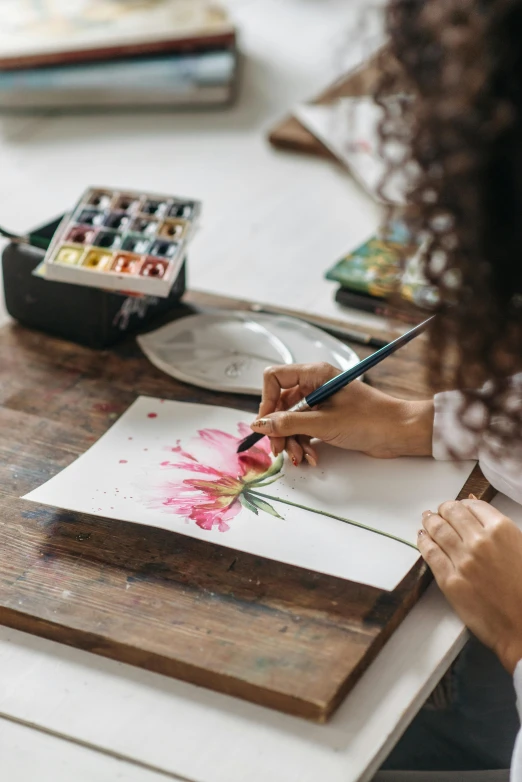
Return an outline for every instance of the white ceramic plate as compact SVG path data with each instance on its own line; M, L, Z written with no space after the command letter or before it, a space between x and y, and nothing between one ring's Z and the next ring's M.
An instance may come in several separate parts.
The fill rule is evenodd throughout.
M311 363L326 361L344 371L358 363L359 358L353 350L322 330L303 321L291 317L268 314L231 311L187 316L148 334L139 336L138 343L145 354L156 367L178 380L201 387L217 391L257 395L261 394L263 370L272 364Z

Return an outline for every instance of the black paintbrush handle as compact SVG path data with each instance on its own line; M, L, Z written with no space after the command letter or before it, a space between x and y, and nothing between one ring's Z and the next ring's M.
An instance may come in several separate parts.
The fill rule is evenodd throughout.
M325 401L337 392L375 366L390 355L424 331L435 316L431 317L361 361L354 367L341 373L315 390L290 410L299 411L309 409ZM253 433L239 443L237 453L243 452L251 448L266 435L258 433Z
M312 392L304 399L309 408L313 407L325 401L334 394L378 364L401 347L409 342L424 331L434 316L430 317L395 340L389 343L366 358L361 361L355 366L341 373Z

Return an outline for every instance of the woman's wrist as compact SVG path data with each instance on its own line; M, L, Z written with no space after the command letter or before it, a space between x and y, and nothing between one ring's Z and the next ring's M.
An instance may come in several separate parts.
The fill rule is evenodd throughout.
M506 642L500 641L495 648L495 652L504 668L512 675L513 675L518 663L522 658L522 632L520 636L511 638Z
M398 408L396 421L397 425L397 446L399 451L397 455L408 456L432 456L434 413L434 400L413 401L397 400Z

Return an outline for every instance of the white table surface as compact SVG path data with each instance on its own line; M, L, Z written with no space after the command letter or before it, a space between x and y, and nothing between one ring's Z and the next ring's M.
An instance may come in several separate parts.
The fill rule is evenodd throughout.
M334 285L322 280L325 268L376 228L379 210L341 168L325 161L276 152L265 141L266 130L294 104L321 89L338 71L341 60L354 60L361 52L354 21L361 0L228 0L240 30L245 63L238 106L228 111L179 114L3 118L0 122L0 224L22 232L67 209L86 185L97 184L165 191L203 199L205 220L190 252L190 287L328 315L340 314L333 302ZM431 587L395 634L327 726L319 726L0 626L0 754L3 779L16 780L157 782L162 779L182 779L194 782L339 782L362 782L371 776L463 644L465 631L435 587ZM361 323L373 321L373 316L359 315ZM7 317L0 306L0 321Z

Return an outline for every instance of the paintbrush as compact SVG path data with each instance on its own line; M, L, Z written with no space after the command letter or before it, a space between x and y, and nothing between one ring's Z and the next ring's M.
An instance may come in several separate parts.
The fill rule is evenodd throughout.
M381 348L388 344L387 341L378 337L340 325L332 325L323 319L312 315L301 313L295 314L288 310L255 303L250 305L249 310L254 313L262 313L297 318L317 327L330 334L338 338L346 340L353 343L375 348Z
M11 243L18 244L24 244L32 246L42 250L46 250L49 243L49 240L39 236L37 234L19 235L0 227L0 238L7 238Z
M401 347L409 342L424 331L435 316L432 316L361 361L355 366L341 373L328 381L312 392L291 408L288 412L302 412L307 411L324 402L347 385L378 364ZM238 454L251 448L266 435L258 433L253 433L241 441L237 449Z

